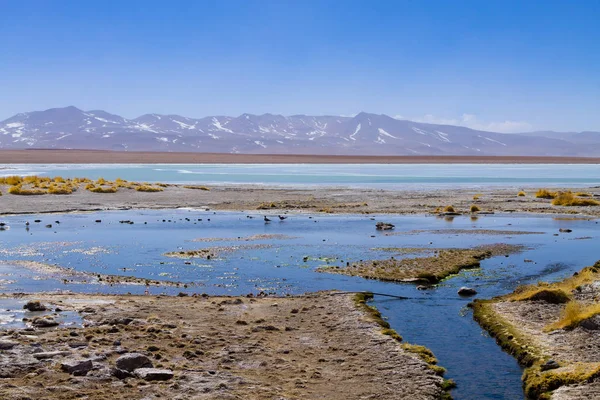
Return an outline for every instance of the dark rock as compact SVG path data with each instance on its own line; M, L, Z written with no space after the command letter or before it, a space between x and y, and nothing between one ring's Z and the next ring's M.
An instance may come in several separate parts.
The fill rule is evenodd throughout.
M134 371L135 375L142 379L149 381L165 381L173 378L173 371L167 369L145 368L139 368Z
M15 347L15 346L19 344L16 342L5 340L0 340L0 350L9 350Z
M69 355L72 353L68 351L51 351L49 352L42 352L34 353L32 356L36 359L40 360L53 358L59 356L64 356Z
M104 325L129 325L132 321L133 323L133 318L125 317L121 317L123 318L114 318L103 320L102 323Z
M419 285L415 288L418 290L425 291L423 290L427 290L431 287L423 285Z
M559 232L566 233L571 233L572 231L571 229L561 228L560 227Z
M25 309L29 311L44 311L48 309L39 301L37 300L31 300L26 303L23 307Z
M599 315L595 315L591 317L584 320L579 323L579 326L585 329L589 330L593 330L595 331L600 330L600 317Z
M257 326L253 328L252 327L252 332L267 331L279 331L280 329L274 326L270 325L263 325L261 326Z
M474 289L466 287L462 287L458 290L458 294L461 296L472 296L477 294L477 291Z
M85 342L72 341L68 343L68 346L71 348L80 348L87 347L89 343Z
M391 223L377 222L376 225L376 229L379 230L390 230L394 229L395 226L392 224Z
M49 316L45 316L47 317L39 317L35 318L32 320L32 324L34 327L43 328L58 326L59 324L55 319Z
M150 359L146 356L142 354L138 353L130 353L120 356L116 361L116 368L131 372L137 369L144 368L152 368L153 365Z
M113 368L112 370L111 368L111 375L119 379L123 379L128 378L134 376L128 371L117 368Z
M62 371L63 371L76 376L84 376L93 368L93 364L91 360L68 360L61 362L60 366Z
M556 361L552 360L548 360L548 361L540 366L540 370L543 371L560 368L560 366Z

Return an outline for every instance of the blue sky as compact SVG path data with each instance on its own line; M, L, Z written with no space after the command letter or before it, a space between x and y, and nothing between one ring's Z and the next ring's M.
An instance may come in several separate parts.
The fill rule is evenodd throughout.
M0 120L19 112L74 105L84 109L101 109L132 118L148 112L175 113L192 117L211 115L238 115L242 113L321 114L349 115L365 111L425 121L453 123L484 129L505 131L540 130L600 130L600 1L491 1L340 1L229 0L207 1L54 1L0 0Z

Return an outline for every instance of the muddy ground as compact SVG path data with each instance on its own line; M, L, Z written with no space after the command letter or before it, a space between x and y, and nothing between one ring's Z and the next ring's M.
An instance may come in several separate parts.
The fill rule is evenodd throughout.
M58 306L62 313L75 310L84 318L82 327L31 328L24 330L0 331L0 398L5 399L186 399L436 399L442 396L442 379L422 360L404 350L395 339L382 333L381 328L364 309L357 307L352 296L320 293L300 297L266 298L120 296L66 295L39 295L22 297L19 301L39 300L53 312ZM138 353L148 358L155 368L167 370L152 376L167 380L146 380L137 369L130 378L119 375L117 358L131 353ZM81 363L90 359L93 367L84 375L62 371L69 362ZM28 323L44 312L27 312Z

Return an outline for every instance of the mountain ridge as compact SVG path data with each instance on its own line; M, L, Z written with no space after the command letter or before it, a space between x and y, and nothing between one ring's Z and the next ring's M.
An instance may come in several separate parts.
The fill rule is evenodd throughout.
M562 156L591 157L600 155L600 131L562 132L544 131L509 134L477 130L461 126L432 124L394 118L387 115L362 112L352 117L327 115L313 116L299 114L288 116L267 113L260 115L245 113L238 116L211 116L192 118L174 114L147 113L131 120L102 110L85 111L73 106L21 113L0 122L0 149L86 149L132 151L179 151L255 154L379 155Z

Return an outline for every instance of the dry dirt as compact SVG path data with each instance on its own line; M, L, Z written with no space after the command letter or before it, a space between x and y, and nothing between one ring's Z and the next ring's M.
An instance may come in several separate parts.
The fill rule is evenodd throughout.
M264 187L255 185L235 186L212 186L209 191L187 189L179 185L170 185L162 192L148 193L122 188L116 193L92 193L82 188L70 195L53 195L29 196L7 194L7 185L0 185L0 214L40 213L131 209L155 209L184 207L220 210L244 210L255 216L297 212L418 214L434 213L437 208L452 205L457 211L468 214L470 206L475 204L484 212L570 214L579 214L591 216L600 216L600 207L579 207L551 206L550 200L534 198L534 190L528 191L527 196L516 196L520 188L475 190L471 189L392 190L337 188L333 187L311 188ZM584 191L600 197L600 188L579 189L575 191ZM478 201L472 198L478 194Z
M175 297L133 296L43 295L22 298L23 302L34 298L65 311L78 310L85 319L86 328L36 328L1 332L0 343L12 342L13 349L0 351L0 398L10 400L45 399L209 399L437 399L442 395L442 380L424 362L405 350L391 337L382 334L380 326L354 304L351 295L318 294L281 298ZM110 374L120 353L140 352L151 359L155 367L173 370L173 378L163 382L148 382L135 377L119 379ZM58 365L64 360L93 359L93 369L84 376L73 376L61 371ZM65 351L44 360L36 360L33 355L53 351ZM132 319L125 325L123 318Z

